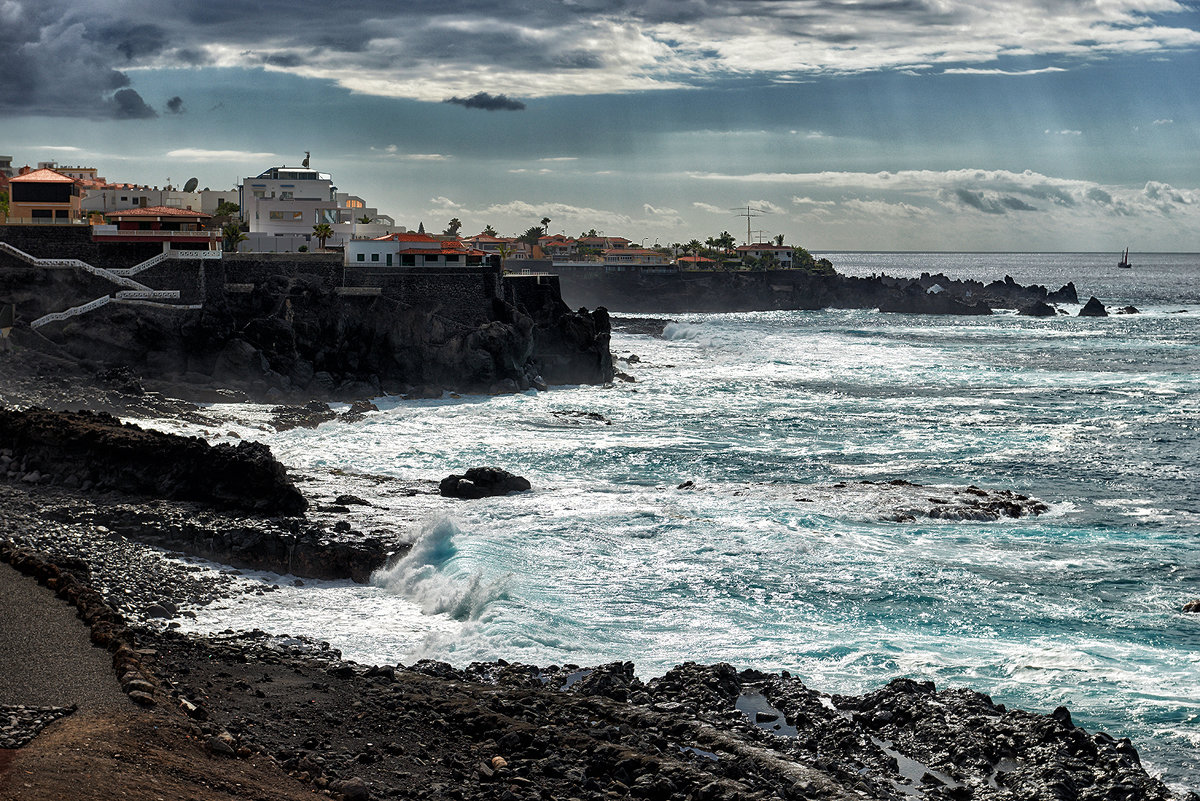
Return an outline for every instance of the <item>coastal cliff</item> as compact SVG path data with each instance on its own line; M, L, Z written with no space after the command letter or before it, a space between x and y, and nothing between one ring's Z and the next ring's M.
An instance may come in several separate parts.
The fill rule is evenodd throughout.
M119 283L130 267L161 253L161 245L110 247L91 242L86 226L40 231L28 226L0 226L0 239L35 259L78 259L96 270L71 264L37 262L0 250L0 303L13 303L17 320L11 336L16 347L75 363L84 370L124 368L169 393L202 400L241 397L265 400L349 399L383 394L517 391L559 383L603 383L612 379L608 318L602 310L573 312L561 300L556 282L529 289L502 276L498 266L395 274L373 286L346 271L336 254L231 254L223 258L189 258L179 253L136 274L144 289L174 294L169 301L128 298L129 280ZM97 309L30 327L45 316L98 300ZM233 396L215 394L212 390L233 390Z

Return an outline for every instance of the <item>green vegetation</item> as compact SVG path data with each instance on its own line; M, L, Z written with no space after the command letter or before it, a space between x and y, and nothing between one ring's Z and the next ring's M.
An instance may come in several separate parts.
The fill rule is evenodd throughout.
M222 201L215 210L214 216L234 216L240 213L240 209L239 204L226 201Z
M356 220L361 224L368 224L372 222L372 218L368 215L364 215Z
M223 246L224 251L236 252L238 244L248 238L241 228L240 224L235 222L230 222L223 226L221 230Z
M318 241L320 249L325 249L326 240L334 236L334 232L328 223L320 223L313 226L313 235Z
M496 237L498 235L496 230L489 224L485 226L482 232L483 235Z
M447 228L443 230L442 235L447 236L458 236L458 231L462 228L462 223L459 218L455 217L449 221Z
M10 210L9 201L9 197L7 192L0 192L0 218L7 219Z
M532 226L515 238L519 241L528 243L531 247L536 246L540 237L544 235L543 228L539 226Z

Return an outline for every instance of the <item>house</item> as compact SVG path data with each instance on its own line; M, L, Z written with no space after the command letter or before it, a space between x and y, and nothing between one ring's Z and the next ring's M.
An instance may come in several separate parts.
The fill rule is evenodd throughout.
M578 243L576 239L558 234L540 237L537 242L545 256L552 259L565 258L570 259L578 254Z
M281 250L270 239L275 238L285 242L284 250L294 250L312 240L314 225L328 224L335 234L326 241L327 246L341 247L355 236L374 235L392 232L396 227L393 219L368 206L362 198L338 191L330 175L305 167L271 167L256 177L245 178L241 183L238 202L241 208L241 217L248 225L250 234L245 250ZM364 217L371 222L359 223Z
M152 207L128 209L110 212L106 216L109 224L93 226L92 232L94 241L115 242L163 242L180 249L215 250L220 242L220 232L216 230L208 231L204 227L211 215L203 212L164 206Z
M83 218L80 187L74 179L50 169L43 168L25 173L9 179L9 222L42 223L79 223Z
M463 244L470 248L481 250L493 255L500 255L502 247L506 250L505 257L527 257L529 250L529 245L525 242L509 237L500 237L482 233L475 236L462 239Z
M612 248L603 252L603 260L606 271L611 272L638 271L643 272L678 272L678 266L671 263L669 254L654 250L637 248Z
M681 256L676 261L678 265L681 269L712 269L717 264L714 260L706 257L698 256Z
M790 246L780 245L772 243L758 243L740 246L737 249L739 257L744 264L753 260L772 264L777 269L791 269L792 267L794 249Z
M0 155L0 179L4 179L11 178L15 173L14 169L12 166L12 156Z
M481 249L472 248L456 238L445 238L420 233L400 232L373 239L353 239L347 242L345 247L344 264L349 267L383 266L419 269L457 267L479 267L488 263L489 253Z

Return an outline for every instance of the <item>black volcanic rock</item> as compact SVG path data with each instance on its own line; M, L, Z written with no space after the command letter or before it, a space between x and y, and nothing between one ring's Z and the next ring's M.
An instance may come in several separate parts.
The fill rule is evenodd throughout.
M1096 297L1092 296L1089 300L1078 313L1079 317L1104 317L1109 315L1104 305Z
M1037 301L1022 307L1018 310L1018 314L1023 316L1040 317L1052 317L1056 316L1056 311L1053 307L1042 301Z
M465 475L451 475L442 480L439 487L442 496L472 499L492 496L505 495L511 492L522 492L531 489L531 483L524 478L495 467L475 467L467 470Z
M199 437L186 437L143 429L107 414L86 412L54 412L36 408L23 411L0 409L0 450L8 451L12 459L5 477L30 483L44 483L178 500L191 500L268 515L301 515L308 504L265 444L244 441L235 446L224 443L212 446Z

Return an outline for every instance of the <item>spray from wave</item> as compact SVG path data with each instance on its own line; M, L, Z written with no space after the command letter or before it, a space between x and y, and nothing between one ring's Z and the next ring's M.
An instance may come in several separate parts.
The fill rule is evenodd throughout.
M371 577L371 584L412 601L427 615L444 614L458 621L479 620L492 602L507 597L508 575L495 579L487 579L480 572L467 570L461 566L455 541L463 532L448 517L427 522L408 553L393 564L375 571Z

